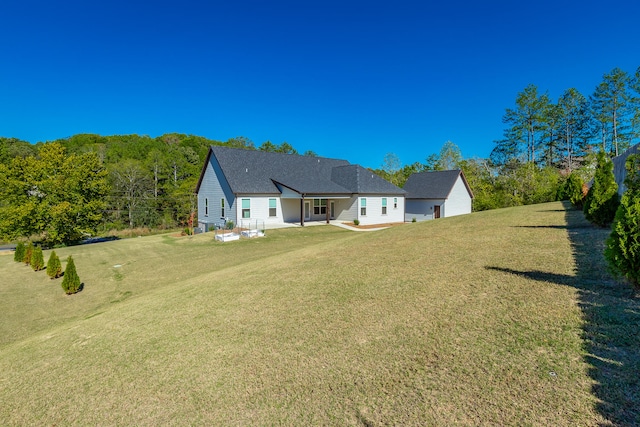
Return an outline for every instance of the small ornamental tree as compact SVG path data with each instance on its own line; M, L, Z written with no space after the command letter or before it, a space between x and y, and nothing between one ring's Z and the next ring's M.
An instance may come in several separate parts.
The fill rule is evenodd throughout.
M24 256L22 260L26 265L30 265L31 261L31 258L33 253L34 247L33 243L30 242L27 246L25 250Z
M611 234L606 242L605 255L610 271L616 276L626 277L636 288L640 288L640 155L633 155L628 158L626 163L627 175L625 182L626 190L622 197L621 203L616 213Z
M48 261L46 271L48 276L52 279L56 279L62 275L62 268L60 260L55 251L52 251Z
M24 257L25 255L25 251L26 249L24 243L20 242L19 242L16 247L14 255L14 261L19 262L23 262Z
M67 265L63 276L62 287L67 295L77 293L80 289L81 283L78 275L77 274L75 265L72 256L69 256L67 260Z
M584 202L583 209L586 219L599 226L604 227L610 224L613 220L619 203L618 188L613 172L613 162L601 151L597 156L597 164L593 183L586 196Z
M34 248L32 254L31 258L30 263L31 266L34 271L39 271L43 269L45 267L42 249L40 246Z

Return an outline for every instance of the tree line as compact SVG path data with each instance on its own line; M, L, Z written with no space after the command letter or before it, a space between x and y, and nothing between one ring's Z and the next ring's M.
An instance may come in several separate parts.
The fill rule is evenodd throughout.
M0 138L0 239L11 240L21 237L36 236L55 244L72 242L90 234L105 234L108 230L139 227L170 228L187 225L193 219L197 205L194 189L210 145L219 145L254 150L299 154L288 142L277 144L267 141L257 147L249 138L239 137L218 141L199 136L171 133L154 138L143 135L112 135L81 134L44 143L33 144L13 138ZM640 66L633 75L617 68L603 75L603 80L587 98L571 87L554 102L534 85L529 85L515 97L515 106L507 108L502 119L506 127L488 158L464 158L459 148L448 140L438 153L429 154L424 161L402 166L397 156L391 152L386 155L380 168L373 171L401 188L412 173L433 170L462 169L474 194L474 211L544 202L568 197L568 184L585 183L593 178L598 151L613 157L640 139ZM304 155L315 156L315 152L307 151Z
M495 142L495 146L488 157L465 159L460 150L453 142L447 141L438 153L429 154L424 161L401 166L398 157L391 152L386 155L380 168L373 171L402 188L410 174L417 172L452 169L462 169L474 194L474 211L551 201L567 197L567 183L570 178L575 182L586 183L593 178L599 151L610 157L616 156L640 141L640 66L633 75L617 67L604 75L602 80L588 97L570 87L554 102L547 92L541 93L535 84L530 84L516 95L514 106L506 109L502 121L505 125L503 137Z
M106 234L109 230L139 227L160 228L166 229L186 226L193 219L197 205L194 189L210 145L217 145L254 150L298 154L297 150L289 143L275 144L269 141L257 146L247 137L230 138L226 141L218 141L198 136L172 133L153 138L139 135L123 135L103 136L95 134L81 134L44 143L33 144L13 138L0 138L0 239L8 241L24 237L32 237L53 245L70 243L95 234ZM303 155L316 156L311 150Z

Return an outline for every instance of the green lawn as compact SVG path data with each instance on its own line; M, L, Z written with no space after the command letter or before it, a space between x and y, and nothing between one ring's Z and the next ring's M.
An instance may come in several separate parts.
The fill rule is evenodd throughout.
M214 242L212 233L192 237L152 236L56 250L62 261L72 254L85 289L75 296L65 296L59 282L14 261L11 255L0 256L0 425L528 425L640 425L640 303L625 284L612 281L605 271L600 248L608 232L587 225L581 214L554 203L486 212L417 224L408 224L376 232L356 233L329 226L270 230L266 238L226 243Z

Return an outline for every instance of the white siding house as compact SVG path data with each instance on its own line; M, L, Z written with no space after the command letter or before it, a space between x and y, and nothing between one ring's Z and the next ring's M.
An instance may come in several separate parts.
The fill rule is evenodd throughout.
M466 214L472 212L472 204L473 194L461 169L460 170L438 171L417 173L410 176L404 187L407 192L406 198L405 221L421 221Z
M358 165L353 165L344 160L333 159L212 146L209 151L196 188L198 199L198 225L206 230L225 221L232 221L236 224L251 223L256 228L273 224L296 223L303 225L307 221L328 221L332 219L348 222L358 219L362 225L404 222L405 191Z

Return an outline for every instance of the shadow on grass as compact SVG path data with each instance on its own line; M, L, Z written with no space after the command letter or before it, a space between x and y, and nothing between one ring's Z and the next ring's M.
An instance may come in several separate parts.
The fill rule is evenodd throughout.
M612 425L625 426L640 425L640 300L630 285L612 279L608 273L603 255L604 243L611 230L591 226L585 219L581 211L572 209L566 204L565 216L567 225L542 226L538 228L555 228L567 230L571 245L576 266L576 276L556 274L542 271L518 271L506 268L492 266L485 268L511 274L515 274L535 280L560 284L575 287L579 293L579 304L583 314L583 337L585 348L585 362L590 366L589 374L594 381L592 393L598 400L596 410Z

